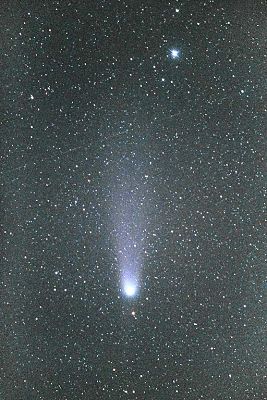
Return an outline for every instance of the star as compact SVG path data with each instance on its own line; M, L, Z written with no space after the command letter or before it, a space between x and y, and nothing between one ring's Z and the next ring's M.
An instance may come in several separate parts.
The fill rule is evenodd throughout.
M181 53L179 49L171 49L170 52L171 58L174 59L179 59L180 57L180 53Z

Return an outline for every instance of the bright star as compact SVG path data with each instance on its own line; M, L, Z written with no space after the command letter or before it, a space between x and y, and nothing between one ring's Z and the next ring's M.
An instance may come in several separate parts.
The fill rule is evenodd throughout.
M180 56L180 50L178 49L172 49L170 50L171 58L174 59L178 59Z

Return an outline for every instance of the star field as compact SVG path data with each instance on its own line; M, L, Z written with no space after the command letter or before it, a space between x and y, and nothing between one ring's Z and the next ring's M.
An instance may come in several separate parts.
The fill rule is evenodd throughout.
M267 11L265 2L260 0L243 2L211 0L163 1L69 1L55 0L48 2L11 2L4 5L1 15L2 73L1 172L0 387L1 400L133 399L138 400L267 400L266 270L266 23Z

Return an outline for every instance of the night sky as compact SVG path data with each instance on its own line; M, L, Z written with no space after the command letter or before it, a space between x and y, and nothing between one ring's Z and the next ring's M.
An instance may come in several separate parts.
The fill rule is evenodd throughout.
M266 208L266 140L267 6L264 0L121 1L117 0L23 1L3 1L1 8L1 191L0 354L0 400L37 400L112 399L161 400L267 400L267 305L266 228L264 224Z

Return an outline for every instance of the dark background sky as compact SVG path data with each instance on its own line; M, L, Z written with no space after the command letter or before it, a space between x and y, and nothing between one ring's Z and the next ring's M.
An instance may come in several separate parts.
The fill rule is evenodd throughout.
M266 175L266 24L267 10L265 1L76 1L4 1L1 7L2 100L1 135L1 315L0 400L129 399L144 400L203 399L262 400L267 398L266 319L266 230L264 226ZM132 300L124 297L120 281L121 267L116 242L133 228L138 242L139 292ZM171 49L179 52L178 58L172 58Z

